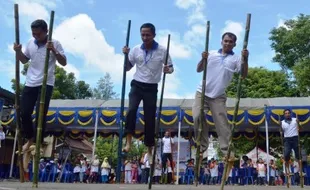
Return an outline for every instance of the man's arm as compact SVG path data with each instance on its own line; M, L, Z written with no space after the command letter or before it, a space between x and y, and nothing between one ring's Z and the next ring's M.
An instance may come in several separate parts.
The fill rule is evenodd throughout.
M206 63L207 63L207 61L209 54L208 52L202 52L202 58L198 64L197 67L196 71L199 73L203 71Z
M126 56L126 71L130 71L133 67L133 66L129 59L129 56Z
M14 51L18 54L17 55L18 60L24 64L25 64L30 60L30 56L28 55L27 57L22 51L22 46L23 45L14 43L13 47ZM26 50L25 53L28 54L29 54L26 46Z
M48 49L52 51L52 52L56 58L56 59L62 66L66 66L67 64L66 56L64 55L64 51L61 44L59 43L48 42L47 47Z
M174 72L174 69L172 61L170 55L168 55L167 65L164 66L164 72L168 74L170 74Z

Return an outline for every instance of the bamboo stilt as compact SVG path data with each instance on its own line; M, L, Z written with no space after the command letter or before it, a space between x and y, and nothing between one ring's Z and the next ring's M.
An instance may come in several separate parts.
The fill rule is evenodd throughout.
M116 171L116 182L119 183L121 182L121 178L122 156L123 135L124 125L125 121L124 110L125 97L126 83L126 71L128 56L127 52L124 57L123 73L122 86L121 98L120 115L120 126L119 130L118 149L117 170ZM131 24L131 20L129 20L128 23L126 41L126 47L130 46L129 45L130 33Z
M301 149L300 136L300 131L301 127L299 121L297 122L298 126L298 143L299 153L298 151L299 157L299 162L300 178L300 187L303 188L304 188L304 178L303 174L302 159ZM296 117L298 120L298 116L296 113Z
M152 162L150 172L150 178L148 186L148 189L151 189L152 187L152 180L154 172L155 160L156 153L157 149L159 128L160 124L161 115L163 99L165 85L166 73L164 73L163 76L162 84L161 93L160 101L158 114L157 117L157 123L155 127L155 142L154 149L152 157ZM170 46L170 34L168 34L168 39L167 46L166 57L164 65L167 65L168 63L169 52Z
M196 143L196 161L194 174L195 176L195 185L198 186L200 173L200 167L201 163L200 152L201 140L201 136L203 125L205 121L205 115L204 108L206 85L207 65L208 64L207 59L204 59L203 67L204 67L203 71L202 84L201 100L200 117L200 123L197 136ZM206 35L205 48L205 52L208 52L209 46L209 41L210 25L210 21L207 21Z
M20 177L20 181L22 184L25 180L24 179L24 171L23 167L22 154L21 155L22 149L22 139L20 131L21 127L20 128L21 123L20 116L20 62L18 58L18 54L16 51L15 60L16 60L15 67L15 89L16 87L15 96L15 103L16 123L16 129L18 144L18 160ZM14 4L14 9L15 29L15 42L17 45L20 44L19 24L19 13L18 4Z
M38 182L39 174L38 176L39 170L40 149L42 135L43 117L45 117L44 112L45 102L46 92L47 80L48 70L48 66L50 55L50 50L46 49L46 53L44 69L44 74L41 91L40 100L39 114L37 130L36 141L34 165L33 188L34 187L38 188ZM51 11L51 15L49 27L48 37L48 41L52 41L52 36L54 20L54 11Z
M223 190L226 180L226 178L228 170L228 164L231 152L232 147L232 143L234 131L236 126L236 120L238 113L239 106L241 93L241 86L243 78L243 77L241 74L239 77L237 88L237 94L236 101L233 118L232 123L232 133L230 137L229 142L227 153L225 160L225 165L222 179L221 184L221 190ZM249 34L250 30L251 14L249 14L247 15L246 28L245 35L243 45L243 50L247 49ZM247 57L242 56L241 71L242 74L244 68L243 66L246 61L247 63Z

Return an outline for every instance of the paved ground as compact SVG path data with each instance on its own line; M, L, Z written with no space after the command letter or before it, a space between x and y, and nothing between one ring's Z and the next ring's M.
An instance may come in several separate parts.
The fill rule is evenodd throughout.
M148 185L126 185L120 184L122 185L116 184L85 184L51 183L40 183L38 189L59 190L66 190L70 189L75 190L120 190L124 189L141 190L148 190ZM158 190L177 190L175 189L182 190L198 190L202 189L215 190L219 190L221 186L200 186L196 187L193 185L153 185L151 189ZM2 181L0 184L0 190L28 190L32 189L32 183L24 183L22 184L18 182L8 182ZM286 186L281 187L277 186L276 187L260 186L225 186L224 190L259 190L263 189L282 190L287 189ZM302 189L298 186L293 186L289 189ZM304 189L310 189L310 187L305 186Z

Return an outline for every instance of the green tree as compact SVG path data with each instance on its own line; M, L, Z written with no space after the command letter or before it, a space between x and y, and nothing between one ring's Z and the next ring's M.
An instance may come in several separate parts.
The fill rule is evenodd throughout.
M113 90L114 86L112 80L111 82L111 77L109 73L106 73L102 79L101 77L97 83L97 87L93 89L93 98L98 99L107 100L112 99L116 99L118 96L118 94Z
M273 59L274 62L279 63L283 70L287 72L292 72L294 77L296 81L296 88L299 96L310 96L310 79L309 75L310 69L310 15L301 14L295 19L291 19L286 21L282 27L277 28L273 28L270 33L271 35L269 39L272 41L271 46L276 53Z
M288 75L283 71L270 71L265 68L261 67L257 67L255 68L249 68L248 74L247 78L243 81L242 86L241 98L260 98L283 97L290 97L295 95L295 89L292 82L289 79ZM238 79L239 75L234 75L233 79L231 83L228 87L227 92L228 97L236 97Z
M88 84L84 81L77 81L75 77L74 73L67 73L62 67L56 66L55 73L55 83L53 91L52 99L83 99L92 97L92 92L89 84ZM29 64L25 64L22 71L21 72L22 75L26 75ZM15 79L11 79L12 85L12 89L15 90ZM23 84L20 84L21 92L24 86Z
M98 137L96 143L96 153L101 161L106 157L108 157L111 165L114 167L118 166L117 165L118 151L118 137L114 136L114 138L112 137L108 137L104 138L102 137ZM131 149L128 154L128 158L131 159L134 157L138 157L139 158L142 154L144 152L147 150L145 145L140 142L141 141L135 140L134 139Z

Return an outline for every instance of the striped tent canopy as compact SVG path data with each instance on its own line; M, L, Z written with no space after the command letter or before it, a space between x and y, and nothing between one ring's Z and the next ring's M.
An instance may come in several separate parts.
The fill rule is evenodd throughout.
M113 134L117 135L120 124L120 100L110 100L106 101L100 100L51 100L50 107L47 116L48 131L56 136L69 135L74 138L78 138L84 135L89 137L93 136L96 117L98 111L98 129L99 135L105 136L109 136ZM234 138L239 138L243 136L253 140L257 135L264 137L265 125L266 119L269 126L270 137L279 133L279 119L283 119L283 113L284 109L290 109L295 117L297 114L302 126L302 135L310 132L310 97L296 98L278 98L259 99L247 98L241 99L240 106L236 121L236 133ZM181 123L181 135L187 137L193 134L193 122L192 111L193 99L163 99L163 108L161 118L161 131L171 130L173 134L177 134L178 124ZM143 138L144 124L143 102L141 102L137 114L136 138ZM235 98L227 98L227 116L230 124L232 124L233 115L235 103ZM206 120L210 127L210 134L216 135L215 133L214 122L210 111L205 114ZM2 125L15 126L15 111L12 110L9 118L2 122ZM125 100L125 107L124 116L128 108L128 100ZM35 112L33 112L33 121L35 121Z

